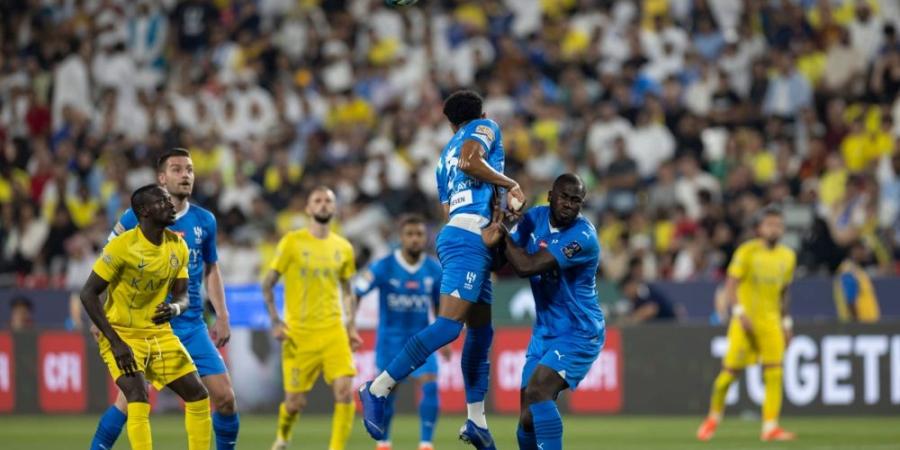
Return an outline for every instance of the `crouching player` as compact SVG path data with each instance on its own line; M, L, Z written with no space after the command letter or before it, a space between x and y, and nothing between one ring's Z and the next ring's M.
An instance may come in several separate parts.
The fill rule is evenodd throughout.
M149 420L150 407L146 383L151 382L158 390L168 386L185 401L185 421L189 450L209 450L211 438L211 424L208 394L200 379L193 361L168 323L188 308L188 269L189 252L184 240L166 228L175 222L175 207L169 194L160 186L150 185L136 190L130 200L140 225L110 241L103 250L81 292L81 300L89 316L101 333L98 340L102 357L115 381L127 400L127 434L133 450L144 450L153 448ZM105 307L99 297L108 287L110 291ZM165 302L171 288L171 302Z

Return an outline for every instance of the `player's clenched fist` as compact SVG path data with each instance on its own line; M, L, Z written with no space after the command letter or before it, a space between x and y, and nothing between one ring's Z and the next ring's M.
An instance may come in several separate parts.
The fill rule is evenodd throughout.
M279 341L284 341L287 336L287 328L285 324L280 320L276 320L278 321L274 321L271 328L273 337Z

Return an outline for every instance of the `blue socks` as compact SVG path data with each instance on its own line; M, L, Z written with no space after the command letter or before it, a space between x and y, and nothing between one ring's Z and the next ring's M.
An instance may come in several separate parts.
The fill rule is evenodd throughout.
M422 398L419 407L421 438L421 442L432 442L433 438L434 430L437 420L439 408L438 385L437 381L430 381L422 385Z
M520 423L517 430L517 437L519 448L519 450L538 450L535 433L534 431L526 431Z
M461 357L461 366L464 382L466 397L466 402L470 404L483 401L489 386L490 363L489 354L493 336L493 327L489 324L482 327L468 329Z
M430 355L440 348L456 339L461 331L464 324L442 317L438 317L434 322L408 340L401 353L391 361L385 371L397 382L401 381L423 364Z
M532 414L537 445L541 450L562 450L562 440L563 426L561 417L555 402L551 400L548 400L532 404L529 407Z
M216 446L217 450L234 450L237 442L239 427L239 414L225 415L215 411L212 415L212 421L216 442Z
M114 406L110 406L101 417L91 444L90 450L110 450L121 433L126 423L127 419L127 415Z

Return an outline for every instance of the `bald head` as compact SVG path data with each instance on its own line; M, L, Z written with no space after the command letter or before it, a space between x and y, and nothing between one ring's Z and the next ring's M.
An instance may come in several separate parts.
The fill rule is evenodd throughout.
M582 180L577 174L571 173L564 173L556 178L553 184L552 189L553 190L561 189L565 186L577 187L582 196L584 196L586 190L584 184Z

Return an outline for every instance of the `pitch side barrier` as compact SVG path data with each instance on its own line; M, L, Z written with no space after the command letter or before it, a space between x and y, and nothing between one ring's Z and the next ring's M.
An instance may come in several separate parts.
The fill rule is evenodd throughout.
M705 414L710 388L725 350L725 327L648 325L608 329L606 346L577 391L561 395L561 410L571 414ZM784 410L786 415L873 414L896 414L900 405L900 322L871 325L799 325L784 358ZM91 336L57 331L13 333L0 332L0 414L21 413L101 413L115 396L115 389ZM225 353L241 409L249 413L274 413L281 398L280 348L266 331L237 328ZM513 414L518 411L521 371L530 331L524 327L497 327L491 355L491 387L487 400L493 412ZM463 382L459 367L463 337L452 344L453 352L450 361L441 363L439 378L441 405L443 412L465 412ZM764 391L759 367L750 367L728 394L728 414L758 414ZM364 332L365 345L355 356L359 373L356 384L376 375L373 332ZM333 404L331 391L320 381L310 393L309 412L330 413ZM155 412L176 411L181 405L173 393L150 393ZM405 384L399 388L398 408L405 412L415 412L415 391Z

